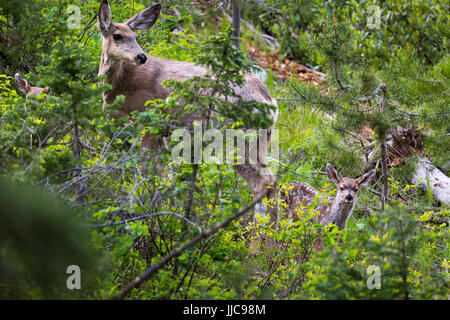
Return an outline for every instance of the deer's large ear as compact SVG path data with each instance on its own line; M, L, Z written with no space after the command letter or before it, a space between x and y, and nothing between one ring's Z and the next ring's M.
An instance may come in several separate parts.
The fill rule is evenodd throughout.
M159 17L162 6L160 3L158 3L144 10L131 18L125 22L132 30L144 30L149 28L153 26Z
M18 73L16 73L15 76L15 84L17 89L25 95L27 95L31 87L27 80L24 78Z
M331 165L332 164L327 163L326 167L327 173L327 175L330 180L331 181L337 184L337 183L341 182L342 178L335 168Z
M376 169L373 169L365 174L359 178L357 179L360 186L363 186L368 184L374 178L376 173Z
M109 4L107 0L103 0L100 6L98 14L98 28L99 32L103 34L107 34L109 32L111 25L111 10Z

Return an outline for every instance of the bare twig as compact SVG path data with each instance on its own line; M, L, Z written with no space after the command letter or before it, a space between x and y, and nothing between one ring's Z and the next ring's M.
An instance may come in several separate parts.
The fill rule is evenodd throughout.
M150 214L144 215L142 215L128 219L123 220L121 221L110 223L100 224L94 225L94 227L101 228L111 226L115 226L128 223L134 221L161 215L173 215L181 219L185 220L185 221L198 229L201 234L202 230L197 224L177 213L171 212L159 212L157 213Z
M88 29L90 29L95 22L96 19L98 14L96 11L94 15L91 19L86 25L82 31L76 36L80 38L80 41Z
M173 250L172 252L164 257L157 263L153 265L149 268L143 273L126 286L124 290L117 295L109 298L112 299L122 299L126 297L132 289L139 286L161 268L174 258L178 257L182 253L186 250L190 248L203 239L208 237L218 231L219 229L227 227L232 221L242 216L249 211L258 203L268 194L269 190L267 190L264 194L247 207L226 218L221 222L214 225L210 228L196 237L186 244Z

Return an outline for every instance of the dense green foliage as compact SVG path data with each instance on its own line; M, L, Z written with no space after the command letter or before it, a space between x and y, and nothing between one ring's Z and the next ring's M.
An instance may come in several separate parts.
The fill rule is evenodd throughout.
M446 225L433 225L426 214L416 221L401 205L395 208L389 208L382 214L370 219L366 222L379 231L376 235L360 233L362 226L352 226L353 231L348 231L343 241L347 250L327 251L328 258L319 257L316 263L323 268L320 275L308 281L305 286L310 293L319 293L318 297L330 299L439 299L445 297L447 293L445 272L431 271L426 265L442 266L446 265L447 261L440 261L439 256L445 254L446 249L439 244L435 247L429 243L431 235L438 243L446 241L445 231ZM371 281L370 276L374 274L370 266L379 268L379 287L366 285ZM423 288L436 288L431 291ZM361 252L359 248L366 249Z
M98 285L98 278L101 274L104 258L100 250L95 250L86 217L81 217L79 212L65 207L64 203L38 188L31 188L22 182L15 183L2 179L0 190L0 204L2 208L0 231L0 299L14 299L21 298L28 299L38 297L50 299L65 298L90 298ZM73 291L67 290L66 283L67 276L66 269L75 262L83 270L84 284L87 290L81 291Z
M428 64L435 64L448 53L449 22L447 14L449 7L448 3L439 1L392 1L366 0L362 1L346 0L335 1L331 0L320 1L316 0L310 1L299 0L282 2L274 0L265 1L269 7L259 6L245 6L246 15L260 25L262 30L276 37L280 44L281 54L308 62L322 63L322 57L308 47L309 35L321 29L323 24L333 13L337 16L351 22L350 28L356 39L354 45L358 55L379 67L388 61L390 57L396 56L398 51L408 46L416 49L421 62Z
M110 87L97 77L101 46L94 16L98 9L98 1L39 1L0 0L0 175L5 182L0 189L0 298L105 298L120 292L126 284L189 240L252 202L252 196L246 184L228 165L202 163L194 165L172 161L170 134L188 114L199 113L219 128L267 128L272 122L266 117L272 107L263 103L245 102L230 89L244 84L244 72L255 72L255 65L233 45L227 10L212 3L197 6L186 0L172 4L179 11L170 10L170 1L166 3L158 23L149 31L139 31L139 43L150 55L207 65L209 74L182 82L169 80L163 84L175 90L168 99L147 102L148 110L122 119L114 118L123 96L110 105L102 106L102 93ZM242 3L243 42L255 40L268 51L255 29L246 28L248 23L278 39L279 55L317 66L328 75L324 87L315 87L294 81L280 85L270 72L266 84L272 96L287 99L278 101L280 157L276 176L280 190L290 181L306 181L322 193L334 197L335 187L320 173L329 161L345 176L357 177L366 169L365 148L352 136L366 125L375 131L374 146L384 143L393 128L409 125L425 133L423 152L448 175L449 171L449 107L448 7L438 1L271 1ZM360 190L357 205L345 231L316 225L314 204L299 209L297 222L285 214L285 208L280 203L278 229L264 217L256 228L250 223L252 212L180 254L127 296L135 299L448 299L449 208L409 182L417 154L388 172L389 195L385 210L380 209L381 182ZM121 22L145 8L149 1L111 1L113 21ZM32 85L51 88L50 94L24 97L15 92L13 75L20 71ZM82 291L68 291L65 286L66 266L77 263L82 269ZM161 148L143 157L140 139L147 133L159 138ZM381 28L367 28L368 6L375 4L381 9ZM252 232L273 241L255 254L249 252ZM380 268L380 289L367 287L370 265ZM81 13L78 27L68 29L67 19L75 19L68 5L77 5ZM320 234L325 250L315 252L314 242ZM24 184L40 188L37 192Z

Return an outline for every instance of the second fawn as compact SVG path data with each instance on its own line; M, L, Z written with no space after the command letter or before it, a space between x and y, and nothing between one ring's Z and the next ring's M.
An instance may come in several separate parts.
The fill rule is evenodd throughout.
M300 182L293 182L286 185L286 188L281 191L281 202L285 204L289 215L295 219L297 211L300 205L305 206L309 204L317 195L320 199L316 208L319 212L317 218L319 223L323 226L333 223L341 230L345 228L357 201L357 194L360 187L368 184L375 176L376 170L374 169L356 179L342 177L331 164L327 164L326 168L328 177L332 182L336 183L336 197L331 197L321 196L318 191L306 183ZM322 200L327 200L326 203Z
M27 80L18 73L16 73L15 76L15 83L17 90L25 96L27 96L32 95L37 96L42 93L44 94L48 94L50 92L50 88L35 87L31 86Z

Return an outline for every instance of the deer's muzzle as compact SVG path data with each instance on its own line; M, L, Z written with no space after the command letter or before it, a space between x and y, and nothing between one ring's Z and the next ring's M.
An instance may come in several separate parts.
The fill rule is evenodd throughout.
M138 56L137 54L137 59L140 64L145 64L147 60L147 56L144 54L139 54Z

